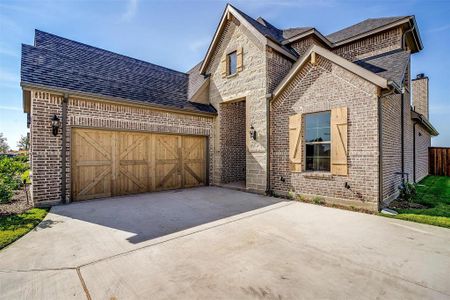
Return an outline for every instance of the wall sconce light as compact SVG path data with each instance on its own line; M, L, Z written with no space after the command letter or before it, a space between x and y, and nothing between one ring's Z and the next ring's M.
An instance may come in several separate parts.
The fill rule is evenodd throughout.
M58 135L58 131L60 126L60 119L55 115L57 114L53 115L52 119L51 120L52 132L54 136L56 136Z
M256 131L254 127L252 126L254 125L251 125L249 133L250 135L250 139L255 140L256 140Z

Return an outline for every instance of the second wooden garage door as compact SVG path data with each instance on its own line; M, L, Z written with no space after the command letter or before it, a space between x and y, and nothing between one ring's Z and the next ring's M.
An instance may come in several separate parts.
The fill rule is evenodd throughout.
M204 185L206 180L206 137L156 134L134 132L126 132L84 129L74 129L72 133L72 196L74 200L81 200L162 190Z

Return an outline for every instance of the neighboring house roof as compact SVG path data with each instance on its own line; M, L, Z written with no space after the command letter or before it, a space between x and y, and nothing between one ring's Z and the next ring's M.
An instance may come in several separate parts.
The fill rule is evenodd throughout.
M333 33L326 36L332 43L337 43L362 34L366 33L370 31L390 24L409 17L405 16L399 16L397 17L370 18L358 23L338 31Z
M76 92L92 95L109 97L117 99L139 102L174 109L210 113L215 113L215 109L209 105L188 102L188 94L189 74L180 72L98 48L87 45L44 32L36 30L35 37L35 46L22 45L21 84L25 86L36 86Z
M312 45L306 52L293 66L289 72L286 76L275 89L273 93L273 98L278 97L281 93L288 85L304 64L307 62L311 55L317 54L327 59L349 71L380 87L383 88L388 88L388 81L384 78L377 75L372 72L365 69L345 59L322 47L316 45Z
M405 51L401 49L395 50L377 55L363 59L353 62L358 65L386 79L395 83L397 87L401 87L403 82L406 70L410 60L410 51Z

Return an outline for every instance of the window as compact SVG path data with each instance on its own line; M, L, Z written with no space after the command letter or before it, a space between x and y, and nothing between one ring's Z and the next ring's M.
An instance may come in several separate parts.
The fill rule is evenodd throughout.
M236 73L237 71L237 52L235 51L227 55L227 64L228 66L227 75L232 75Z
M308 171L330 171L330 154L331 150L330 131L330 111L324 112L308 114L305 115L305 129L306 161L305 169Z

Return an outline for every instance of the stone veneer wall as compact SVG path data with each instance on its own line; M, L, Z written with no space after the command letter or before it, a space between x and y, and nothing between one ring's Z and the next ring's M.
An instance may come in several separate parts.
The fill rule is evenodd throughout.
M226 183L240 181L245 181L246 173L246 131L245 122L246 118L245 101L238 101L240 102L224 103L221 104L220 135L222 167L221 182Z
M70 97L68 105L67 154L66 172L67 176L67 199L70 200L70 163L71 159L70 155L71 127L86 127L125 130L200 135L209 137L209 154L211 158L214 154L214 132L213 128L214 122L213 117L170 112L153 109L143 106L128 105L124 103L105 102L97 99ZM33 89L31 103L32 118L30 130L31 134L31 165L33 176L32 194L35 205L41 205L56 204L60 202L61 182L61 149L62 145L61 132L57 137L52 136L50 120L54 113L61 117L62 96ZM209 172L213 173L213 164L210 158ZM209 183L214 183L211 177Z
M247 134L246 181L246 186L248 190L263 193L266 188L266 168L267 162L266 149L267 145L266 91L266 63L265 46L249 31L242 25L237 25L231 21L226 25L206 71L210 75L210 102L218 111L215 128L216 135L220 136L221 103L244 99L246 104L246 121L245 132L249 132L250 126L254 127L257 133L256 141L249 139ZM243 70L235 75L222 78L220 62L223 55L234 51L239 47L243 47ZM214 182L221 184L221 175L223 171L223 165L221 152L226 150L221 146L220 138L215 141L214 170Z
M291 190L308 197L314 197L319 196L327 201L347 205L357 206L372 210L378 210L378 99L376 86L351 73L323 58L318 55L318 63L314 65L306 63L290 84L277 99L272 100L271 121L271 187L276 194L285 194ZM288 153L288 122L289 116L298 113L302 114L329 110L339 107L348 107L348 176L335 176L328 173L306 172L294 173L289 170ZM345 188L346 182L351 186L351 190Z
M428 119L429 119L429 104L428 87L429 81L428 77L423 77L425 78L417 78L412 80L412 95L413 99L412 104L416 112L417 112L423 115Z

